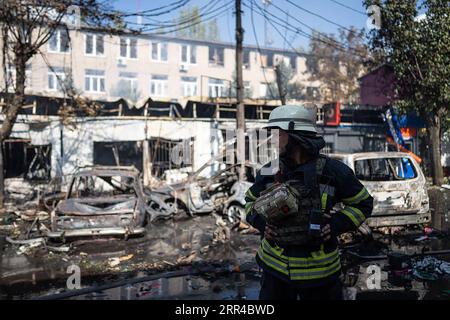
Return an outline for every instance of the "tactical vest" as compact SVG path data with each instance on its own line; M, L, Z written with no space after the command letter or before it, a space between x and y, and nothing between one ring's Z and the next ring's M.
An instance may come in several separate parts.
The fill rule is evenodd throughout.
M321 223L313 222L312 218L321 220L323 212L322 212L320 195L319 178L322 174L326 161L326 157L320 156L316 159L315 168L315 173L309 185L302 181L295 180L279 181L287 184L296 191L297 201L297 210L292 214L274 223L275 229L274 242L280 246L293 245L320 244L322 240L319 235ZM277 176L283 180L283 174Z

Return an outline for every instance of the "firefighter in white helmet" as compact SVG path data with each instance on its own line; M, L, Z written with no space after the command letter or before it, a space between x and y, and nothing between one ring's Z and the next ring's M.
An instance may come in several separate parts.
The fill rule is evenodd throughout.
M326 157L318 152L326 145L324 139L316 133L316 109L293 105L284 105L274 109L269 116L267 128L279 133L279 166L275 174L263 175L259 172L254 183L246 193L246 219L251 225L260 230L262 237L256 259L263 272L260 295L260 299L297 300L342 299L341 277L341 266L337 242L338 235L358 228L371 213L373 206L373 199L348 166L339 161ZM343 209L334 213L332 209L336 203L343 203Z

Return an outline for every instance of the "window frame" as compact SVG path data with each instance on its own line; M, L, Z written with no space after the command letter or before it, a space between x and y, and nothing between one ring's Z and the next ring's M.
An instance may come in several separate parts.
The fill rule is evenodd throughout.
M196 65L198 64L197 53L197 47L196 45L186 44L181 44L180 47L180 63L183 64L192 65ZM182 60L183 56L183 46L186 46L186 57L188 61L185 62ZM192 61L192 48L195 48L195 61L193 64Z
M181 77L181 94L184 97L194 97L198 95L198 79L199 78L195 77L195 81L189 81L183 80L183 77ZM187 89L185 88L190 87L190 91L194 91L192 95L187 95L186 93ZM194 89L194 90L191 89L195 88Z
M208 47L208 62L209 66L216 67L225 67L225 48L220 46L217 46L211 45L209 46ZM212 50L213 50L213 54L214 56L217 52L218 61L212 60L210 55L211 51ZM219 50L223 51L222 52L222 63L220 63L220 58L219 60L220 55L219 54Z
M58 29L60 30L55 30L54 33L49 39L47 43L47 50L49 53L66 54L70 54L71 52L70 40L70 36L66 30L64 30ZM68 50L66 51L61 51L61 35L63 31L67 33L68 44ZM51 40L55 35L57 40L56 46L58 48L55 50L51 49Z
M84 52L85 56L94 57L105 57L105 44L104 35L101 35L89 33L85 33L84 36ZM87 53L87 38L88 36L92 36L93 41L93 45L92 50L93 48L93 53ZM103 52L102 54L98 54L97 49L98 36L103 38Z
M169 53L168 42L164 41L156 41L152 40L154 41L150 41L150 58L152 62L164 63L168 63L169 57ZM166 47L166 60L163 60L162 57L162 46L165 45ZM157 46L157 57L155 60L153 57L153 45L156 44Z
M156 97L167 97L168 95L168 76L166 75L156 75L156 74L151 76L150 81L150 95ZM154 79L153 76L164 76L167 78L165 79ZM155 93L152 93L152 85L154 85L155 89ZM158 88L162 91L158 93Z
M49 69L47 73L47 90L50 91L56 92L59 91L63 91L61 86L60 81L65 82L67 78L66 72L64 71L56 71L56 72ZM53 76L55 85L55 88L50 88L49 83L49 77L50 75Z
M133 60L137 60L138 58L138 40L137 38L127 37L119 37L119 58L124 59ZM131 51L132 53L131 47L131 43L133 39L136 43L136 57L131 57ZM125 40L126 42L126 56L122 56L121 47L122 49L122 40Z
M86 74L86 70L85 68L84 81L84 91L88 93L101 94L107 93L106 92L106 80L105 71L103 70L95 70L98 71L103 71L103 75L95 75L89 74L91 75ZM97 90L93 90L93 83L94 77L97 81ZM86 78L89 78L89 88L87 91L86 86ZM104 90L102 91L100 90L101 86L100 84L102 79L103 81Z

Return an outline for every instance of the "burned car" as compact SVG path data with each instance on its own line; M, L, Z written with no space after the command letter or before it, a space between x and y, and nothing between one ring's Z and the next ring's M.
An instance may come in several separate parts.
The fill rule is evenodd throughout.
M51 238L65 239L71 237L78 237L108 235L121 235L127 238L132 235L142 234L146 231L144 227L147 221L152 221L160 217L166 217L172 214L171 208L164 203L163 195L155 193L145 193L141 183L139 171L133 167L120 167L94 166L89 168L82 168L73 176L69 184L68 190L63 200L59 201L51 214L51 226L46 235Z
M174 184L154 190L161 193L168 192L172 195L171 199L166 202L172 206L176 207L178 211L183 211L190 215L215 212L223 213L230 222L235 222L244 218L244 214L245 198L244 194L253 183L255 167L246 164L246 181L238 181L238 174L239 164L229 165L219 161L209 161L188 177L186 182ZM207 177L207 171L213 168L216 168L215 173L211 177Z
M426 179L418 163L410 154L401 152L369 152L365 153L341 154L330 154L329 156L341 161L349 166L374 199L374 205L372 216L365 222L371 227L381 227L424 224L431 222L431 214L429 208L429 199L427 191Z

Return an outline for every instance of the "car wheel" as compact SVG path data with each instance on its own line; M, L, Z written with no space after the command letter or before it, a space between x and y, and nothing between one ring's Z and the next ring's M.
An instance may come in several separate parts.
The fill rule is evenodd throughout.
M243 206L237 203L232 203L231 205L227 207L226 212L226 217L228 221L229 222L233 224L238 222L241 221L245 221L245 211Z

